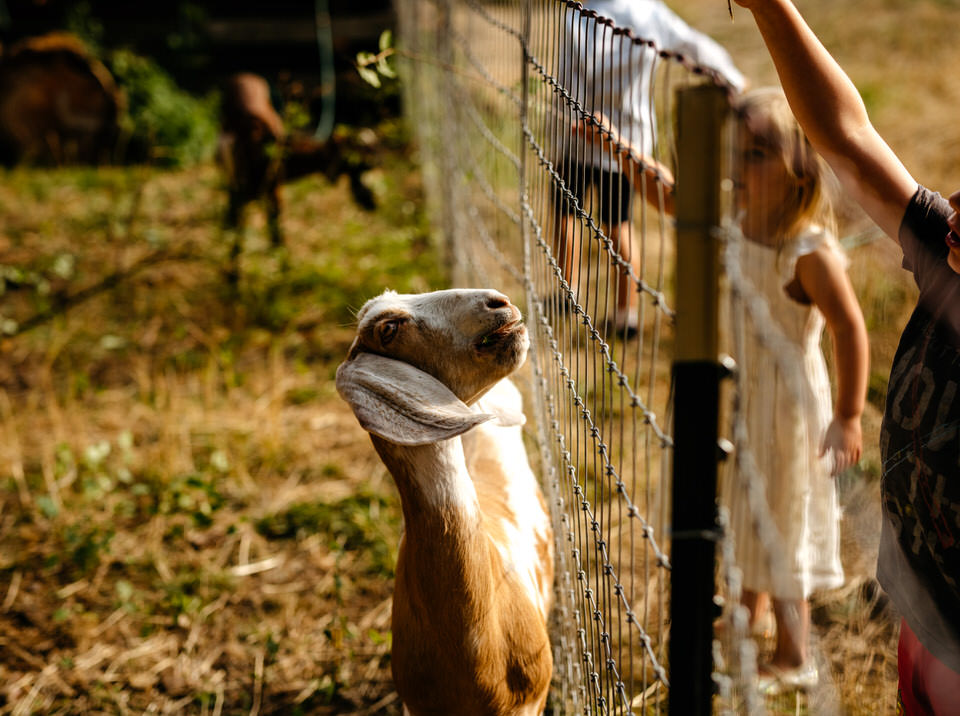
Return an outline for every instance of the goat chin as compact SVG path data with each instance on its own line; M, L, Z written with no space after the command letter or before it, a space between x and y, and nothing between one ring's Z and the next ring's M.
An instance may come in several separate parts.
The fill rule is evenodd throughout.
M398 486L404 517L404 531L398 556L392 620L394 682L408 715L437 713L516 716L543 712L553 668L546 620L553 600L553 539L544 499L528 461L522 438L523 408L520 392L505 376L521 365L529 341L518 310L502 293L486 290L456 290L413 295L386 294L367 303L359 314L358 336L347 360L337 370L337 388L353 409Z

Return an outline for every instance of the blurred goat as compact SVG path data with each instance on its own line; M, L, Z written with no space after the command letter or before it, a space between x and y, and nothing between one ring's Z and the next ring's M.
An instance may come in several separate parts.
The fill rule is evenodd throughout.
M280 221L281 203L280 190L283 183L317 172L334 181L342 174L348 175L354 199L362 208L371 209L375 206L373 194L361 181L361 175L372 167L369 162L376 148L376 138L372 131L366 130L349 137L336 135L322 142L308 136L287 133L280 116L271 103L269 85L265 79L255 74L241 73L230 77L225 86L222 103L221 132L217 155L228 180L229 200L226 222L228 228L235 229L241 227L243 210L251 202L262 198L266 205L268 227L273 245L278 247L284 244ZM239 236L234 249L234 257L239 256Z
M42 164L103 163L113 160L119 135L120 119L125 107L124 97L107 68L89 54L80 39L65 33L53 33L18 41L0 56L0 162L8 166L24 162Z

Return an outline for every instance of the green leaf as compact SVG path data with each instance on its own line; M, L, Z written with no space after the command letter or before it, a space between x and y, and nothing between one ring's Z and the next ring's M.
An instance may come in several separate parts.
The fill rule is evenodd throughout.
M114 586L118 597L122 602L126 603L130 601L133 595L134 589L131 583L127 580L119 579Z
M374 63L376 60L376 55L370 52L365 51L357 52L356 59L357 65L362 68Z
M392 47L392 31L389 29L385 29L381 34L379 38L379 49L382 51L386 50Z
M381 57L377 64L377 69L379 73L385 77L392 79L396 77L396 73L389 64L386 57Z
M365 67L358 67L357 70L361 77L364 80L375 88L381 88L380 76L375 71Z

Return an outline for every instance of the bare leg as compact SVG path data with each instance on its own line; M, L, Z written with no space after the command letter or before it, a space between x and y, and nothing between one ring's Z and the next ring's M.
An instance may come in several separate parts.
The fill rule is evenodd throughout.
M571 215L563 214L559 218L557 230L556 252L557 260L563 274L563 278L568 282L574 294L574 299L577 298L579 276L580 240L578 233L578 223Z
M280 220L281 208L280 186L278 184L269 188L265 196L267 223L272 245L275 248L281 248L284 244Z
M741 604L748 609L750 616L750 624L751 628L757 624L759 620L763 618L769 608L770 601L768 592L757 592L749 590L744 590L741 597Z
M617 328L628 327L637 328L639 305L639 298L636 285L624 267L617 267ZM633 228L632 223L628 221L609 227L609 235L614 249L625 261L629 262L633 270L633 274L638 277L641 275L640 252L635 250Z
M773 599L773 607L777 628L776 649L771 662L773 666L783 669L791 669L802 665L806 662L810 628L810 609L807 600L783 600Z

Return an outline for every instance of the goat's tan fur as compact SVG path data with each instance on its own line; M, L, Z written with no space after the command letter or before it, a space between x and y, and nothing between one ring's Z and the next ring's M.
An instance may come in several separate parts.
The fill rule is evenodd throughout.
M519 391L503 379L524 361L528 340L517 309L497 291L459 290L410 296L388 293L368 303L360 313L358 335L347 361L338 369L338 388L353 408L395 481L401 499L405 528L398 557L393 609L393 673L397 689L410 716L433 714L525 716L543 712L553 666L546 622L551 603L553 572L553 541L543 499L524 452L520 425L523 419Z

